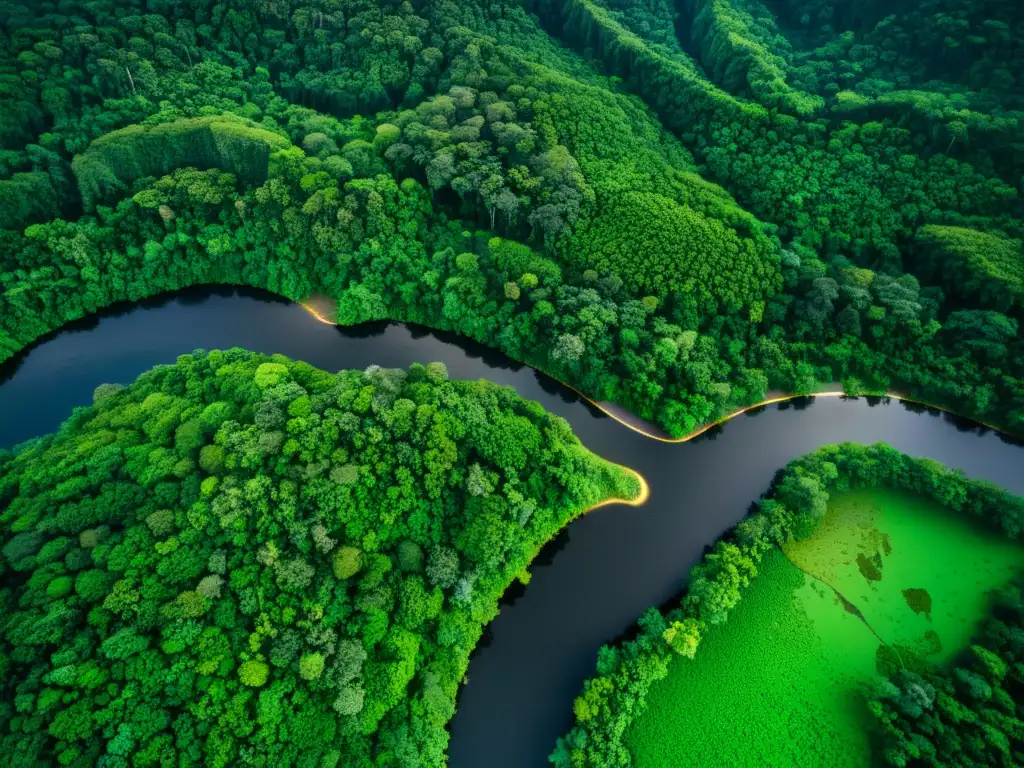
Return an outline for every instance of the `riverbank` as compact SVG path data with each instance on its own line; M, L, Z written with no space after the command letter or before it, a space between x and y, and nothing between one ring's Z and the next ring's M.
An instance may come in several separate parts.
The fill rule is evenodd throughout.
M514 582L469 666L470 684L460 687L459 706L450 727L449 768L542 768L557 737L571 726L572 701L593 669L596 649L615 640L648 606L661 604L683 589L686 572L725 531L738 522L784 464L827 443L885 441L907 454L928 457L1024 494L1024 451L985 429L963 431L950 420L890 403L833 397L816 398L804 407L766 408L754 418L736 418L712 440L699 440L672 447L627 429L548 376L464 336L385 320L347 328L319 322L305 309L261 291L209 288L170 295L110 313L55 334L26 352L0 389L0 445L8 446L43 431L55 431L77 406L90 404L94 387L106 382L130 383L143 371L194 350L241 347L268 354L279 353L322 369L407 368L412 362L443 362L453 379L486 379L507 386L566 420L588 449L612 462L634 468L649 485L649 499L640 507L603 505L595 514L582 514L542 549L531 569L528 589ZM516 740L507 739L507 723L516 722Z
M632 498L625 498L615 497L607 499L592 506L586 510L584 514L606 506L618 504L635 507L643 506L649 500L650 494L650 487L645 477L635 470L627 466L612 463L619 469L624 471L633 476L639 486L638 494Z
M824 447L790 463L775 478L768 495L689 572L690 588L647 612L627 638L599 657L597 676L585 682L575 704L576 725L559 743L551 758L559 768L579 765L700 766L716 763L735 765L860 765L869 762L867 687L899 668L942 663L968 644L975 625L987 613L989 592L1006 584L1024 565L1024 550L1018 542L1024 499L882 444L866 446L849 443Z
M625 736L636 768L703 766L711 764L796 766L870 764L870 720L864 693L875 689L895 658L942 663L967 646L977 625L987 613L989 592L1006 585L1024 564L1022 546L983 529L973 520L914 494L878 488L840 493L829 500L829 510L812 537L770 551L758 565L758 572L727 622L711 629L694 659L673 659L667 678L651 687L645 712Z
M764 400L732 411L704 425L681 437L674 437L657 425L634 414L624 407L611 401L595 401L573 386L550 375L537 368L538 370L572 391L591 405L626 428L647 438L669 444L684 443L695 439L735 418L767 406L806 398L823 397L868 397L891 398L949 414L957 418L966 420L1015 440L1020 439L1008 431L946 407L912 397L897 391L882 392L867 390L852 392L845 391L842 384L837 382L821 385L821 389L808 393L793 394L778 390L770 391ZM318 322L327 325L341 327L335 320L336 302L328 296L316 295L298 304Z
M767 406L803 398L824 397L840 397L845 395L839 384L829 386L835 387L807 394L785 394L780 391L772 392L765 400L733 411L714 421L700 427L684 437L674 438L656 425L636 416L617 404L607 401L589 401L596 407L625 427L648 438L666 443L675 444L688 442L737 417Z

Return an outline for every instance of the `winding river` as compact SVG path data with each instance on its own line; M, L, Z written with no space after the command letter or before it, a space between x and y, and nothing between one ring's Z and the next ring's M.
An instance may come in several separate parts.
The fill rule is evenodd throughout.
M56 429L74 406L90 404L92 389L104 382L128 383L146 369L197 348L243 347L265 353L281 353L328 370L369 366L405 367L414 362L444 361L452 378L486 378L506 385L568 420L585 445L596 453L640 471L650 484L651 498L644 507L604 506L572 524L539 554L529 588L513 587L473 658L451 727L450 764L453 768L539 768L571 720L571 706L584 678L593 672L596 650L632 624L647 606L667 600L682 588L687 570L724 531L738 521L785 463L826 443L884 441L909 454L930 457L1024 495L1024 447L993 432L934 411L887 400L825 398L797 400L754 410L683 444L664 444L629 430L550 378L462 337L395 323L373 323L349 329L321 324L299 306L259 292L209 288L143 302L67 326L0 368L0 447Z

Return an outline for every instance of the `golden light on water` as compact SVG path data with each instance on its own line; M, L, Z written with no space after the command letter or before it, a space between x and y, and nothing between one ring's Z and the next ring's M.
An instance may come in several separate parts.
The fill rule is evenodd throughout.
M838 391L824 391L815 393L780 396L768 399L733 412L715 421L705 425L685 436L680 438L673 438L652 434L640 426L631 423L609 409L581 394L588 402L611 418L627 428L650 439L665 443L675 444L687 442L697 437L711 429L752 410L769 405L806 397L842 397L845 393Z
M847 393L832 390L803 394L784 395L766 399L730 413L697 429L684 437L676 438L654 434L637 424L630 422L611 409L592 399L570 385L555 379L607 416L628 429L649 439L668 444L676 444L691 441L715 427L758 408L806 397L844 397ZM617 465L634 475L640 484L642 493L634 500L620 499L609 499L592 507L588 511L607 505L620 503L631 506L641 506L648 500L650 493L649 486L645 478L633 469L621 465ZM997 432L1001 430L989 424L978 421L933 404L911 398L895 392L888 392L883 396L894 398L966 418L982 426ZM316 298L311 296L309 301L299 302L299 306L312 316L315 320L326 325L335 326L339 325L310 303Z
M755 409L765 406L802 398L823 397L887 397L922 406L971 421L980 426L996 432L1010 434L992 425L934 404L908 397L897 392L887 392L883 395L874 394L850 395L841 391L828 391L780 396L767 399L732 412L721 418L708 424L681 438L674 438L653 434L641 426L631 423L605 406L588 398L577 391L580 395L596 408L623 426L647 438L665 443L676 444L692 440L713 428Z
M324 324L335 326L337 324L323 315L314 307L304 302L300 302L298 305L318 321Z

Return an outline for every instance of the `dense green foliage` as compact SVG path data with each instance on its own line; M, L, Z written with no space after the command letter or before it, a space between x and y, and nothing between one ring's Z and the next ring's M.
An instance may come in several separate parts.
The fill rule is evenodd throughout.
M1021 240L970 229L929 225L920 229L917 234L915 247L919 273L941 285L947 292L968 302L973 301L1005 311L1021 304L1024 299L1024 247Z
M91 143L84 153L75 157L72 166L85 206L92 207L95 202L127 189L126 185L144 177L162 176L176 168L187 166L222 169L250 182L259 183L265 180L270 153L291 146L287 139L232 115L181 120L152 126L136 125L108 133Z
M929 119L937 128L942 122L960 120L996 139L1020 138L1018 120L1023 105L1018 77L1024 63L1019 48L1024 20L1009 0L926 0L922 2L881 2L869 0L854 5L815 0L689 0L695 14L692 40L713 79L731 92L805 116L829 110L842 117L854 112L866 117L910 113L913 119ZM947 128L934 135L937 142L951 135Z
M537 0L542 17L562 18L567 38L590 48L654 107L667 126L678 132L712 179L726 186L749 211L779 226L781 234L828 253L845 253L864 263L900 264L899 244L926 222L958 223L984 220L1017 234L1021 227L1020 154L1000 149L1017 146L1015 119L972 120L956 111L943 129L940 149L946 149L951 135L960 138L955 155L935 150L932 126L872 115L850 115L858 121L815 119L779 113L777 99L764 96L766 104L740 98L708 82L697 63L664 54L663 48L625 28L595 0ZM735 67L751 47L725 34L726 45L712 46L724 60L723 68ZM726 0L716 0L704 4L710 13L733 9ZM986 132L986 141L967 141L971 131ZM703 59L704 69L713 69L716 62ZM758 69L771 70L771 62Z
M391 317L464 333L549 372L599 400L613 400L679 436L774 389L801 393L838 380L850 391L897 390L1024 434L1024 337L1021 333L1024 225L1024 21L1015 0L476 0L123 0L17 0L0 5L0 361L61 325L112 304L203 283L249 284L301 301L316 292L334 298L343 324ZM988 512L1001 496L878 449L863 455L844 447L837 479L803 463L788 473L774 496L698 569L683 607L666 618L649 614L635 643L602 652L601 673L577 704L578 726L557 759L622 764L621 735L650 680L664 673L669 647L692 656L706 625L723 622L766 547L806 530L827 486L870 481L964 489L971 508ZM379 734L372 747L388 761L435 762L456 677L448 668L384 711L296 716L310 746L332 727L349 750L356 728ZM287 680L297 713L309 712L336 662L312 646L282 673L258 644L210 695L212 748L229 757L264 693ZM112 764L135 749L173 749L179 737L138 729L117 706L127 671L157 665L148 645L143 662L111 664L73 705L100 707ZM234 466L214 473L186 436L169 478L148 486L134 468L125 476L145 489L125 512L169 510L160 493L206 504L186 479L204 473L241 483ZM93 747L47 741L48 718L66 703L55 670L24 678L26 697L45 696L43 715L16 714L27 749L60 749L67 762L90 762ZM70 540L24 582L28 611L81 599L65 559L85 558ZM245 759L301 762L277 746L289 740L269 698L266 732ZM81 415L59 437L22 451L5 472L32 473L31 459L86 439ZM331 578L355 581L371 548L347 537L330 561ZM365 648L372 660L408 671L411 642ZM162 584L139 596L150 606L137 630L156 632L165 598ZM128 546L167 543L134 517L120 522ZM420 548L441 544L472 560L453 520ZM28 484L16 504L78 487ZM373 577L393 592L409 582L402 567ZM489 601L510 574L489 577L480 569ZM266 468L292 482L292 455ZM279 450L275 426L260 436L268 457ZM98 401L94 421L131 395ZM402 625L422 652L437 642ZM173 648L196 639L177 631L161 641ZM375 554L403 560L396 539ZM431 503L414 480L409 503ZM183 385L168 397L207 397ZM171 438L143 429L139 444ZM107 641L92 644L59 653L89 654ZM168 554L210 544L201 537ZM312 432L334 451L338 438Z
M612 400L680 435L775 388L806 393L822 382L843 381L853 390L896 389L1016 431L1024 430L1024 378L1020 304L1006 286L1020 265L1022 164L1012 80L1019 33L1006 3L931 0L921 8L893 8L895 22L881 22L882 5L855 17L821 2L725 0L670 5L662 0L542 0L525 8L511 0L477 3L424 0L383 5L363 0L304 3L135 0L125 3L7 3L0 16L0 359L66 322L111 303L203 282L246 283L302 300L315 291L337 298L344 323L387 317L459 331L551 372L596 399ZM828 23L859 42L832 50L833 73L798 54L827 45ZM930 38L958 52L933 62L905 31L927 17ZM933 247L935 227L965 232L955 242L1003 242L997 254L983 244ZM973 279L951 285L937 264L963 264ZM881 102L915 98L913 109Z
M456 692L483 626L497 614L497 599L551 536L582 510L610 496L633 498L639 491L634 477L586 452L563 421L493 383L449 382L442 364L328 374L305 364L235 350L182 356L176 365L156 367L127 388L105 385L97 389L94 406L77 410L58 432L0 454L0 750L9 766L173 765L444 766L448 721L454 712Z
M877 699L869 705L882 727L883 755L886 763L901 768L908 765L1013 766L1024 762L1024 719L1020 707L1024 697L1024 657L1019 639L1024 628L1024 605L1020 583L1008 586L997 595L992 611L969 649L952 665L919 669L897 669L880 688Z
M844 609L829 588L806 576L778 549L771 549L757 563L758 572L725 623L706 629L696 658L670 662L665 677L651 684L642 712L627 728L623 739L635 768L702 768L707 765L797 767L809 766L870 766L870 741L863 727L865 712L859 691L876 680L875 663L879 642L860 618Z
M673 292L693 293L702 306L719 300L731 308L763 304L762 297L776 290L779 276L776 268L758 255L752 240L743 240L719 221L653 193L628 193L610 203L602 217L574 241L584 265L598 272L622 275L627 287L635 292L664 295ZM646 268L640 271L633 269L638 257L644 260Z
M753 1L739 4L761 23L751 24L785 62L786 77L793 80L794 87L824 96L831 104L840 104L852 94L880 106L882 115L898 107L917 110L915 117L958 119L994 129L993 139L1003 130L1019 139L1019 126L1013 123L1024 105L1019 79L1023 61L1019 44L1024 28L1018 6L1007 0L925 0L921 2L860 2L857 6L813 0L770 0L766 6ZM773 9L777 14L777 23L767 17Z
M1024 528L1024 500L985 482L967 479L962 473L947 470L933 460L908 457L883 444L871 446L844 444L825 447L790 463L777 476L769 493L759 501L755 510L742 521L691 570L687 589L678 607L663 612L651 607L639 621L636 637L618 646L601 648L597 660L597 676L587 681L574 707L576 723L572 731L560 740L551 760L557 766L616 768L631 765L631 756L623 741L628 726L643 712L649 686L666 676L673 656L692 658L698 653L702 635L710 628L724 624L756 573L761 558L786 542L808 537L825 514L830 494L857 488L884 486L907 490L978 519L1012 539L1017 539Z

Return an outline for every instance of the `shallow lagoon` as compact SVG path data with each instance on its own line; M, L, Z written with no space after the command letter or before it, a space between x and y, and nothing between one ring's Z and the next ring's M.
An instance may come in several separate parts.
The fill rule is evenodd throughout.
M756 577L726 624L707 632L695 660L674 659L667 678L652 687L646 712L634 724L626 740L639 768L666 766L737 765L789 766L869 764L869 722L863 699L876 679L878 667L912 651L940 663L968 644L973 629L987 611L989 596L1024 566L1024 548L984 529L967 517L910 494L876 489L842 494L831 499L828 513L814 537L766 555Z
M907 493L880 489L846 493L831 501L829 511L813 537L786 547L787 556L805 571L826 582L856 606L876 633L892 646L909 648L933 661L944 661L969 642L973 628L988 610L988 593L1008 582L1024 564L1024 548L989 531L969 517Z

